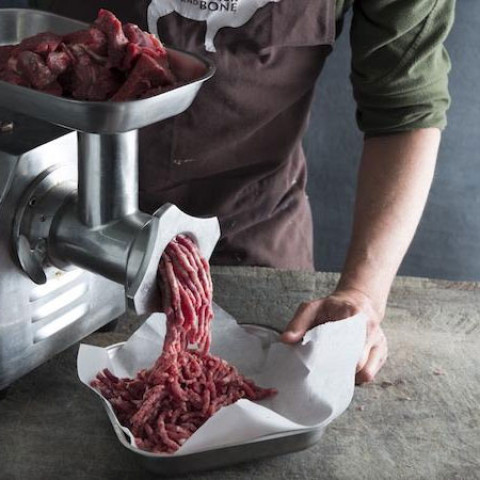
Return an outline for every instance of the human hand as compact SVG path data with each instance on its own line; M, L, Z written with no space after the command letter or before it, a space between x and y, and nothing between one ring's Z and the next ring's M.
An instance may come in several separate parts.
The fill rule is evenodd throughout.
M386 338L380 325L384 315L383 308L375 308L374 304L368 296L356 289L344 289L336 291L327 297L309 302L302 303L297 310L293 318L289 323L281 337L283 343L292 344L301 341L307 330L323 323L340 320L350 317L362 311L367 315L367 337L365 346L362 356L357 365L357 370L355 382L359 384L371 382L386 361L388 351Z

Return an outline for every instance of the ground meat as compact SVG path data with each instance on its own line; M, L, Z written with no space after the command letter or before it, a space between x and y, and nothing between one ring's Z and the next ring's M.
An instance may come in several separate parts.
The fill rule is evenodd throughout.
M210 354L209 350L211 338L210 323L213 317L212 304L212 285L208 263L200 254L194 242L188 236L178 235L167 247L162 257L159 268L159 286L167 321L167 331L162 353L152 368L140 371L135 378L117 378L107 369L99 373L92 383L112 405L120 422L132 431L139 448L153 452L173 453L207 420L222 407L229 405L242 398L257 401L275 394L275 389L257 387L253 381L244 377L232 366L223 360Z
M81 100L104 101L102 100L121 101L138 99L158 94L173 87L177 81L169 66L167 51L157 38L132 24L123 25L111 12L101 9L93 25L87 29L60 36L48 32L35 35L24 40L18 45L0 47L0 80L36 89L45 92Z

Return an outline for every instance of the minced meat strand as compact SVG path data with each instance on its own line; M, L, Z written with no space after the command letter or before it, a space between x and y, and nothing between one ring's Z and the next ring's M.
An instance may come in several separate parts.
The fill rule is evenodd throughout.
M156 453L173 453L202 425L221 408L231 404L242 398L258 401L276 394L276 389L258 387L253 381L242 376L235 367L209 353L211 338L210 324L213 317L212 304L212 285L208 262L200 254L194 242L186 235L178 235L165 249L159 267L159 284L163 307L167 320L167 330L162 353L152 368L139 371L135 378L118 378L107 369L99 373L91 385L110 401L121 424L130 429L139 448Z

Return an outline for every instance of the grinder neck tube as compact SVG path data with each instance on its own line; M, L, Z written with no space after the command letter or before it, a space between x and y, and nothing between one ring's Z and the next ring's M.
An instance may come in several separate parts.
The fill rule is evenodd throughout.
M81 221L89 228L95 228L135 213L138 209L138 130L114 134L97 134L78 132L78 214Z

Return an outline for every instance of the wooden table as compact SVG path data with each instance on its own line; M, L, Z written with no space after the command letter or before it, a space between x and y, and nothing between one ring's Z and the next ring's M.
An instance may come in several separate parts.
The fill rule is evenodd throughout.
M476 283L457 283L424 279L398 278L393 288L384 327L389 340L389 361L373 384L357 388L351 405L347 411L329 426L321 442L307 451L216 471L192 475L184 478L203 480L270 479L369 479L404 479L467 480L480 478L480 343L480 285ZM114 480L154 479L127 456L116 440L102 408L90 392L77 381L75 362L78 346L74 346L17 382L12 386L6 399L0 402L0 480ZM265 323L279 328L286 323L300 301L324 295L335 286L337 275L321 273L311 274L253 268L218 268L214 270L215 300L240 321ZM125 339L139 325L139 319L126 316L117 332L91 335L88 342L106 345Z

